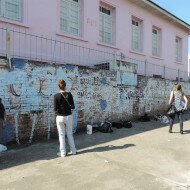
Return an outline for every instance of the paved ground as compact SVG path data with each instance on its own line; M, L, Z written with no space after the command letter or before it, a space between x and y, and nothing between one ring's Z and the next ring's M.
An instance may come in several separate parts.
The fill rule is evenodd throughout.
M94 133L93 135L80 134L75 136L76 142L79 152L76 156L69 156L65 158L60 158L56 156L58 149L58 144L57 140L53 140L46 142L41 142L25 148L16 148L0 154L0 189L5 190L92 190L163 190L185 190L190 189L190 120L185 120L184 125L185 132L182 136L179 132L179 124L174 124L174 133L169 134L167 126L156 121L146 122L141 122L133 123L134 127L130 129L115 129L113 134ZM186 114L185 118L190 117Z

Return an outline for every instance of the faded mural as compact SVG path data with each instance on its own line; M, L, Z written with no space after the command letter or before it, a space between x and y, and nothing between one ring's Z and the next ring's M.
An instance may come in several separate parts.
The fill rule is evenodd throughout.
M53 107L53 100L54 94L58 92L57 81L63 78L67 83L67 90L72 92L76 107L73 113L74 122L73 127L74 133L79 128L83 127L88 123L101 122L105 120L115 121L138 117L145 113L154 114L162 111L166 108L166 104L168 97L173 85L172 81L162 79L148 78L129 73L129 74L118 71L100 71L68 65L54 65L18 59L14 59L13 68L10 72L7 68L0 68L0 96L6 108L6 111L8 116L6 126L4 130L4 142L16 141L18 143L32 143L34 139L44 138L49 139L56 133L55 118ZM189 83L182 83L184 91L188 96L190 93Z

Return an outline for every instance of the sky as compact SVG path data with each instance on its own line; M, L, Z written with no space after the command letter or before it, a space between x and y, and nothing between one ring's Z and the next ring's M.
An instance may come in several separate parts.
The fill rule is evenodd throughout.
M184 21L190 25L190 0L152 0L152 1L168 11ZM189 45L188 48L188 52L190 55L190 36L188 42Z

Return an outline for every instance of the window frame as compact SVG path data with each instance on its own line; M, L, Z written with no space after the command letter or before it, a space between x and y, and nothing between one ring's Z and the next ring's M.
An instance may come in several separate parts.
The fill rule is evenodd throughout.
M99 7L99 37L99 42L102 43L110 45L114 45L115 43L114 32L114 28L115 12L115 7L112 6L104 3L105 2L100 2ZM109 34L109 32L105 30L106 26L105 26L107 21L107 24L110 24L110 26L109 28L111 32ZM109 12L109 14L107 14L101 10L100 9L105 9L103 10L108 12L107 13ZM105 19L109 19L111 20L110 23ZM109 36L110 34L110 41L107 39L109 39L108 34ZM101 19L103 20L101 24ZM104 35L107 33L108 35ZM108 26L106 27L108 28ZM102 36L101 34L102 32Z
M18 2L14 4L15 3L11 1L13 0L0 0L0 19L5 19L16 22L22 23L23 21L23 12L24 14L23 7L24 7L23 4L24 3L23 0L17 0ZM15 17L16 16L12 17L10 16L7 9L6 4L7 3L8 3L18 6L18 12L15 13L18 14L16 19L14 19Z
M161 44L162 39L161 41L162 37L162 32L161 28L155 27L157 26L152 26L152 56L159 57L161 57L161 45L162 43ZM156 39L156 47L154 47L154 36L155 37L153 33L153 29L154 30L157 32L156 37L155 41ZM154 52L154 48L156 49L156 52Z
M182 38L178 36L176 36L175 39L175 61L178 62L182 62ZM176 42L177 41L179 42Z
M143 52L143 42L142 44L143 37L142 39L143 31L143 20L138 18L134 16L132 16L131 19L131 47L132 51L139 52ZM140 33L138 34L138 38L137 40L135 39L134 38L135 32L136 32ZM135 29L135 25L136 27L137 25L138 22L138 28L139 31L135 31L137 28L137 27ZM134 46L138 46L137 48ZM136 41L138 40L138 42ZM135 44L136 43L138 44Z
M82 17L83 0L60 0L60 25L59 23L60 32L70 35L75 36L81 37L82 35L82 27L81 23ZM66 24L67 24L66 29L63 29L64 26L62 24L62 19L64 19L64 17L62 16L64 13L62 7L62 3L63 5L65 1L66 3L67 1L68 5L66 8L65 6L67 17L65 20ZM78 6L77 14L77 19L73 19L70 17L73 17L71 10L72 5ZM74 29L79 30L76 33L71 31L73 30L74 31ZM74 27L75 24L79 26L78 27ZM77 11L75 10L73 10L73 13ZM73 23L73 27L72 28L72 23Z

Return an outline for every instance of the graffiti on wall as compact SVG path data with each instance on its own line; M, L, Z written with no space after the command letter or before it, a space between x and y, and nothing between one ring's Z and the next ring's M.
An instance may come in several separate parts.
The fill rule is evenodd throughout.
M101 79L98 77L81 77L80 79L80 83L81 85L85 85L100 86L101 84Z
M6 71L0 68L0 95L6 108L6 110L8 117L8 121L4 131L5 137L5 141L8 142L13 139L18 143L22 143L23 136L27 138L27 142L31 143L35 137L36 133L43 131L48 140L51 136L52 129L55 124L55 117L53 109L53 102L54 94L59 92L57 81L60 79L64 79L67 84L67 91L71 91L73 95L76 108L73 113L73 129L75 132L79 123L83 124L88 122L101 121L107 118L125 117L130 115L138 115L142 111L151 111L158 104L157 100L159 99L161 104L164 105L165 98L171 89L171 84L167 84L163 81L159 79L142 80L141 87L123 85L117 84L117 72L109 71L104 72L100 71L87 70L83 71L74 66L54 66L46 64L37 64L24 61L20 66L19 61L17 61L13 71ZM184 89L190 89L188 83Z
M77 77L76 70L71 72L66 69L62 67L54 67L50 66L42 67L27 63L22 61L22 67L19 66L19 60L17 60L13 71L9 72L5 72L0 70L0 81L2 82L2 86L0 88L0 95L6 108L6 111L9 119L12 115L14 119L11 120L11 122L7 123L5 130L5 141L9 142L14 136L9 134L14 132L14 135L17 143L20 143L19 135L20 133L19 129L20 121L20 116L24 114L30 114L30 119L29 123L30 127L26 127L28 131L28 142L31 143L33 138L34 133L37 128L36 124L40 114L43 113L44 121L47 123L44 123L47 133L47 138L50 138L51 127L55 121L54 117L53 104L53 98L54 94L59 92L57 85L57 81L60 79L64 79L67 84L67 89L69 92L73 86L73 80ZM72 90L74 91L73 95L75 101L76 109L73 114L74 120L74 131L76 131L77 123L77 94L73 88Z
M132 88L124 88L120 87L119 89L119 93L123 95L121 96L127 100L129 100L134 99L132 100L136 99L134 100L144 98L144 95L142 91L136 89L132 90L130 89Z

